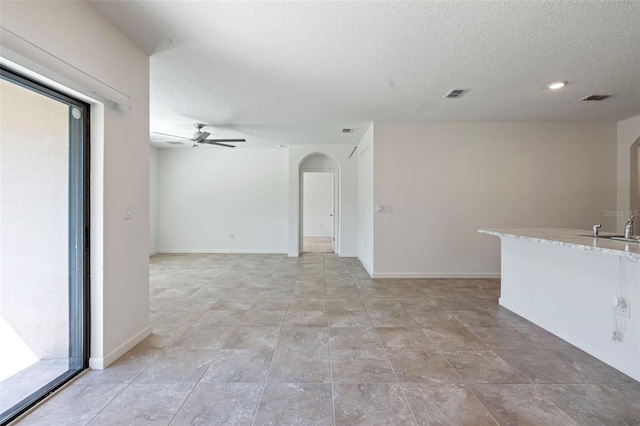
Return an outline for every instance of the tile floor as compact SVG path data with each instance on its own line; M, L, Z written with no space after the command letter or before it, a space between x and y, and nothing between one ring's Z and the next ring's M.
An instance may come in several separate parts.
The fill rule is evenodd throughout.
M333 253L332 241L332 237L303 237L303 251L306 253Z
M151 260L151 301L153 334L107 370L87 372L25 418L20 425L220 425L224 424L285 425L425 425L640 425L640 384L497 305L499 282L494 280L371 280L356 259L340 259L331 254L307 254L297 259L276 255L156 255Z

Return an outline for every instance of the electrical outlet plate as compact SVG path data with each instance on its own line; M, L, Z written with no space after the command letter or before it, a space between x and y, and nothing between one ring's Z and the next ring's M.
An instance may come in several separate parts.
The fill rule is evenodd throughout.
M623 317L630 318L630 301L628 300L622 300L620 304L618 305L617 309L617 313L618 315Z

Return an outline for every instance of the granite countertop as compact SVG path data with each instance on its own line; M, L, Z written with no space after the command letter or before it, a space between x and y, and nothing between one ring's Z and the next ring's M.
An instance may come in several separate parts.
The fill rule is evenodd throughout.
M623 256L633 260L640 260L640 243L628 242L606 239L598 239L591 237L593 230L581 230L561 228L515 228L513 229L494 229L478 230L478 232L503 238L519 239L556 246L588 251L603 253L618 256ZM620 235L614 233L600 232L601 236Z

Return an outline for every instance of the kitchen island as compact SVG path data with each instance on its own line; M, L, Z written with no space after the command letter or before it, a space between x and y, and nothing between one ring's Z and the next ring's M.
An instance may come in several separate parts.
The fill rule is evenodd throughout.
M640 381L640 243L611 240L606 238L592 238L592 230L554 229L486 229L477 232L501 237L501 290L500 305L523 317L635 379ZM626 312L614 306L614 297L625 301L627 308ZM600 233L605 237L609 234Z

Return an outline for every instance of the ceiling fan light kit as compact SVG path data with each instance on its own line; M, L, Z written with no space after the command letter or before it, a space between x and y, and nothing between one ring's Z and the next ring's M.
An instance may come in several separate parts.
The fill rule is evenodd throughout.
M195 123L194 126L197 129L192 138L157 132L153 132L160 135L169 136L173 138L184 139L192 141L193 143L192 147L197 147L201 144L207 144L220 146L224 147L235 148L235 145L231 145L228 143L237 143L246 142L246 139L206 139L212 134L201 130L207 125L200 123Z

